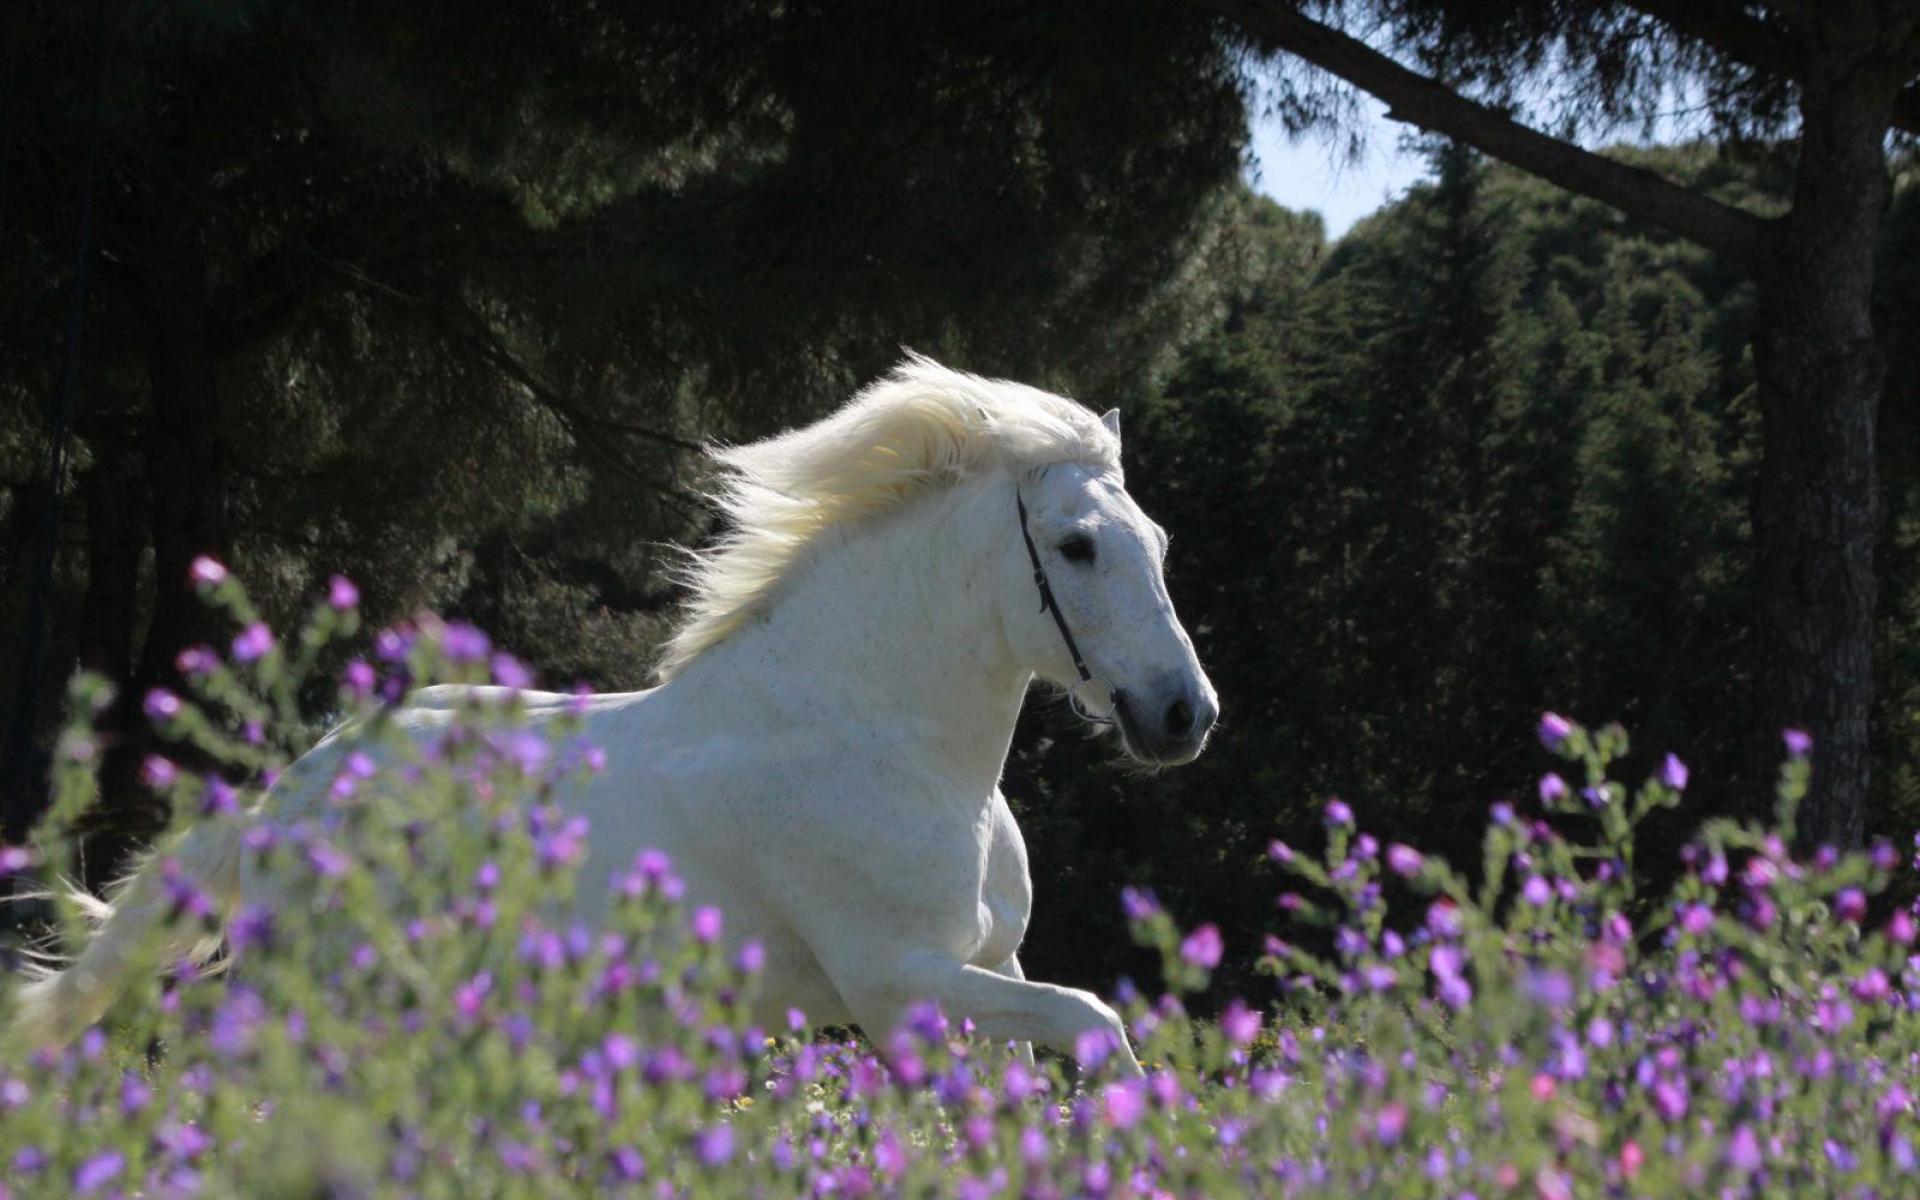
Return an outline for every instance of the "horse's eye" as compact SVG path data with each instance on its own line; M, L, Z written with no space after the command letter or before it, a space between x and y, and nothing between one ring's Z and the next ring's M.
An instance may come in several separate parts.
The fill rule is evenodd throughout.
M1084 534L1074 534L1062 541L1058 547L1059 552L1067 561L1079 563L1091 563L1095 557L1095 547L1092 539Z

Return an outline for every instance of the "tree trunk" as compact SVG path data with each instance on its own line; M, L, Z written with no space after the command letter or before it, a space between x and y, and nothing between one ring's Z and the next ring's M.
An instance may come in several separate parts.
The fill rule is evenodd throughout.
M1886 366L1871 323L1875 247L1889 192L1883 146L1891 96L1876 95L1859 70L1825 71L1816 66L1803 91L1801 145L1793 209L1771 229L1755 270L1759 301L1754 345L1764 432L1762 460L1754 493L1759 701L1767 732L1762 778L1770 778L1783 753L1777 730L1803 728L1814 737L1812 787L1801 808L1797 837L1802 847L1856 845L1862 840L1868 784L1874 599L1873 557L1879 508L1874 429Z
M142 440L155 591L147 634L129 673L117 679L122 694L110 719L119 720L119 736L102 763L100 805L83 832L81 874L91 888L116 878L130 855L147 845L165 826L170 815L163 802L139 781L141 763L149 753L168 752L139 709L150 688L178 685L174 663L180 649L213 636L215 624L188 582L188 565L200 553L224 558L227 551L226 493L229 476L212 344L208 268L200 241L193 231L162 218L153 227L142 285L147 334L145 353L149 387L149 412Z

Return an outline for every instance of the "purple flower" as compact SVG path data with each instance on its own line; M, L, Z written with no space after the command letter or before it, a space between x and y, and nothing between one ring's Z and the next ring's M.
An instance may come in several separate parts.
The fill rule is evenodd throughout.
M171 787L177 779L179 772L177 767L171 760L159 755L149 755L143 760L140 771L140 780L150 789L160 791Z
M169 1122L162 1126L155 1138L165 1155L183 1161L191 1160L205 1153L213 1147L214 1140L196 1125Z
M125 1072L122 1078L120 1109L123 1115L132 1115L144 1109L150 1101L152 1096L151 1088L139 1075L132 1072Z
M703 944L712 944L720 938L723 930L723 915L720 909L712 906L702 906L694 912L691 919L691 929L695 938Z
M84 1196L92 1193L120 1175L126 1162L119 1151L107 1150L88 1158L76 1168L73 1178L73 1189L75 1194ZM196 565L202 561L211 562L211 560L196 560Z
M333 609L343 612L356 608L360 601L360 594L356 585L344 575L336 574L329 579L328 602Z
M763 944L756 939L749 939L741 945L736 961L738 969L747 974L757 974L764 969L766 956Z
M1220 1027L1234 1045L1244 1046L1252 1042L1257 1035L1262 1023L1262 1016L1258 1011L1250 1008L1236 996L1220 1016Z
M209 556L202 555L193 559L189 568L189 580L198 588L204 591L218 586L227 580L229 573L225 566Z
M1399 875L1410 878L1418 874L1423 865L1423 857L1417 850L1400 843L1392 843L1385 854L1388 867Z
M383 661L396 663L403 662L411 652L417 634L411 627L398 626L383 630L376 634L374 643L376 655Z
M1668 753L1663 760L1661 771L1662 784L1675 791L1682 791L1686 788L1689 778L1689 770L1685 763L1674 754Z
M33 866L36 860L34 852L26 846L0 845L0 878L24 871Z
M1525 993L1535 1002L1547 1008L1565 1008L1571 1005L1576 997L1572 979L1564 973L1556 970L1534 970L1528 972L1524 980Z
M1892 993L1891 981L1885 971L1878 967L1871 967L1856 980L1851 988L1854 997L1864 1003L1880 1003L1889 999Z
M507 736L505 748L506 755L518 768L523 775L532 776L538 774L551 756L551 746L545 738L532 730L520 729Z
M1810 754L1812 743L1812 736L1804 730L1790 727L1783 729L1781 735L1789 755L1795 759L1804 759Z
M143 702L143 710L150 720L159 723L170 721L178 716L182 710L182 702L178 696L164 688L154 688L148 692Z
M1886 930L1886 937L1898 945L1910 945L1915 939L1915 923L1911 915L1905 910L1897 910L1889 920ZM4 870L0 870L0 874L5 874Z
M1113 1035L1108 1029L1096 1028L1082 1031L1075 1039L1074 1056L1082 1070L1090 1072L1095 1070L1111 1056L1115 1048Z
M229 815L238 811L238 792L233 786L216 775L209 775L205 777L200 810L203 816L216 816Z
M485 633L469 623L456 621L445 626L441 645L442 651L449 660L456 663L485 661L491 649L491 643Z
M1713 911L1703 904L1694 903L1685 906L1680 913L1680 925L1687 934L1698 937L1707 934L1713 927Z
M512 656L503 652L493 654L491 661L491 671L494 681L501 686L518 690L529 688L533 682L533 676L525 666Z
M316 838L305 845L305 853L308 864L317 875L323 878L338 878L345 875L351 867L352 861L346 854L326 841Z
M175 661L176 670L183 676L198 677L208 675L219 667L219 660L210 647L202 645L187 648L179 652Z
M1570 792L1565 780L1556 773L1549 772L1541 777L1538 786L1539 797L1545 803L1551 804L1565 798Z
M1147 1106L1144 1087L1139 1080L1125 1080L1109 1083L1102 1091L1102 1115L1108 1126L1123 1130L1132 1128L1146 1112Z
M1192 965L1211 970L1219 964L1223 951L1223 942L1218 926L1208 922L1193 930L1181 943L1180 954L1183 960Z
M1553 894L1551 886L1541 876L1531 875L1524 882L1521 893L1524 899L1533 906L1540 907L1550 902Z
M712 1168L722 1166L732 1158L734 1150L734 1133L729 1125L715 1125L700 1132L695 1139L696 1154L703 1165Z
M1329 825L1352 825L1354 818L1353 813L1350 807L1338 798L1328 800L1324 810L1324 818Z
M372 667L363 660L355 659L348 663L343 674L343 683L346 690L358 699L365 699L371 695L376 684L376 676Z
M1537 726L1538 737L1545 747L1552 750L1559 750L1573 731L1573 723L1559 714L1548 712L1542 715Z
M274 637L269 627L264 622L255 622L245 627L232 643L231 654L236 661L247 663L259 660L274 648Z
M1859 887L1848 887L1841 890L1834 898L1834 911L1839 920L1857 924L1864 919L1867 909L1867 899L1865 893Z
M1743 1122L1735 1130L1728 1144L1726 1155L1728 1165L1736 1171L1750 1174L1760 1169L1764 1162L1762 1150L1758 1139L1751 1125Z
M1150 889L1128 886L1121 889L1121 899L1123 911L1129 921L1140 921L1149 919L1161 911L1157 898Z
M1397 1101L1391 1101L1381 1108L1375 1119L1375 1136L1382 1146L1391 1146L1397 1143L1405 1131L1408 1117L1408 1111L1405 1105Z
M492 987L493 977L489 971L482 970L456 989L453 1000L455 1011L468 1022L477 1018Z
M1660 1078L1653 1083L1650 1094L1656 1110L1662 1118L1670 1123L1678 1121L1685 1117L1688 1107L1688 1091L1685 1082L1669 1078Z

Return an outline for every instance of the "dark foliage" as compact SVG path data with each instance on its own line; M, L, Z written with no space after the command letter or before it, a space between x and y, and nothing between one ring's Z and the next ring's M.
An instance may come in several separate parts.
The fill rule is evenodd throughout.
M1271 837L1317 849L1323 801L1343 796L1375 835L1440 850L1471 871L1486 805L1502 796L1526 803L1550 759L1526 745L1543 709L1625 724L1636 740L1626 773L1650 774L1669 749L1695 766L1689 807L1656 823L1643 869L1672 870L1676 860L1657 849L1704 813L1743 812L1769 781L1751 777L1746 749L1755 722L1750 503L1758 441L1750 354L1753 290L1703 250L1450 147L1435 148L1433 179L1328 249L1313 222L1250 198L1235 225L1247 275L1216 331L1186 352L1169 383L1125 413L1131 488L1173 533L1171 589L1223 697L1223 726L1199 763L1145 781L1105 759L1105 747L1065 735L1066 719L1035 718L1008 783L1030 835L1039 899L1029 953L1041 969L1094 986L1147 963L1127 952L1115 893L1124 883L1149 884L1186 920L1220 919L1245 961L1270 918L1280 877L1263 859ZM1882 442L1891 511L1882 554L1881 685L1870 831L1903 837L1920 817L1915 535L1913 440ZM1775 205L1775 170L1699 147L1625 154L1742 204ZM1882 315L1893 346L1920 327L1911 256L1888 272ZM1889 427L1913 421L1916 374L1895 369L1885 401ZM1912 188L1897 203L1888 254L1915 234ZM1084 934L1090 912L1112 937Z

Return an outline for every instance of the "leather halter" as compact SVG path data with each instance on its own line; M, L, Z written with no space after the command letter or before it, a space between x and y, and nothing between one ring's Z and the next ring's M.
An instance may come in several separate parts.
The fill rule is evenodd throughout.
M1017 485L1014 492L1022 537L1033 568L1035 584L1040 596L1041 611L1050 613L1069 652L1080 682L1068 691L1069 703L1082 718L1096 724L1109 724L1121 717L1125 702L1124 694L1104 680L1096 680L1086 664L1075 639L1058 604L1028 528L1028 513ZM1105 686L1109 695L1110 705L1106 714L1092 712L1079 692L1083 686L1095 682Z

